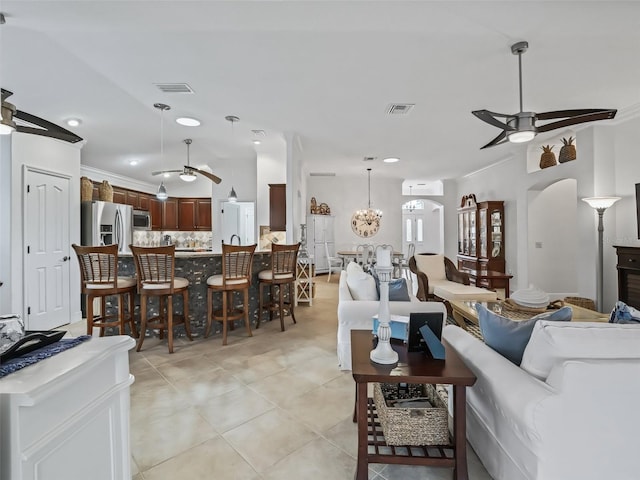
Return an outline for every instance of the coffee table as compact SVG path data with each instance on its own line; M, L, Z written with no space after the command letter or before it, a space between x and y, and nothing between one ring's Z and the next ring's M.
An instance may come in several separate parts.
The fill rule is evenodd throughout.
M358 423L358 454L355 480L368 480L368 463L406 464L411 465L428 465L442 467L453 467L455 480L468 480L466 449L466 387L475 384L476 378L446 341L442 341L446 352L445 360L434 360L421 352L408 352L405 344L392 342L392 346L399 355L399 362L395 365L382 365L371 362L369 355L374 346L372 333L368 330L351 330L352 372L356 385L356 406L353 419ZM448 445L421 447L409 447L387 446L377 416L374 400L368 397L367 388L369 382L417 383L432 384L453 384L453 397L454 409L452 442Z
M478 317L477 312L474 307L475 301L450 301L454 321L464 329L466 325L464 319L466 319L473 323L478 324ZM609 315L580 307L572 304L567 304L573 309L572 321L591 322L608 322ZM509 318L509 314L505 311L501 313L501 302L480 302L490 310L492 310ZM534 316L533 312L530 316Z

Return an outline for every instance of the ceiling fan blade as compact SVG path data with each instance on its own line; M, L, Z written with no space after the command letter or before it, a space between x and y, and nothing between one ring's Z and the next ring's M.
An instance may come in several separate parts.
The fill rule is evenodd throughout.
M155 176L167 173L181 173L184 171L181 169L179 170L171 170L155 171L150 174L153 176Z
M545 132L560 128L566 127L572 125L594 121L605 120L614 118L617 110L603 110L599 113L595 113L568 118L564 120L550 123L537 127L538 132Z
M591 114L609 112L613 115L609 118L613 118L615 115L617 110L608 109L575 109L571 110L565 110L553 111L536 114L538 120L547 120L551 119L581 116Z
M502 131L499 135L492 140L481 148L482 149L492 147L506 142L507 140L505 131Z
M221 183L222 179L213 174L193 167L187 166L185 166L185 168L196 172L204 176L212 181L217 184Z
M497 127L504 130L513 130L513 128L509 126L505 123L499 121L494 117L500 117L509 118L513 116L499 113L491 112L487 110L477 110L472 112L476 117L489 124Z
M61 140L71 143L76 143L82 141L83 139L77 135L53 123L31 114L18 110L15 111L14 117L23 121L41 128L32 127L20 125L16 125L16 131L24 133L33 134Z

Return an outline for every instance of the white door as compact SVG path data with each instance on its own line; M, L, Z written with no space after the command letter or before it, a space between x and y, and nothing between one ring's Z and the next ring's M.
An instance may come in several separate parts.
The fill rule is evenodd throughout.
M69 211L70 207L69 178L27 168L23 206L24 220L25 276L26 326L28 330L48 330L69 323L70 319L69 281L70 253Z
M222 202L222 226L221 239L226 244L230 244L232 235L238 235L239 226L238 225L238 221L240 213L240 206L235 202Z

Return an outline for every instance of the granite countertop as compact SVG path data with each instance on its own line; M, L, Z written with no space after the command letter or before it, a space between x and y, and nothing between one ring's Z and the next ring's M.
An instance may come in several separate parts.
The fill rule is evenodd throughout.
M221 251L215 251L203 249L193 248L191 249L177 249L175 255L176 259L177 258L205 257L209 256L214 257L221 256ZM254 254L257 255L261 255L270 254L272 250L256 250ZM119 253L119 257L132 257L132 253Z

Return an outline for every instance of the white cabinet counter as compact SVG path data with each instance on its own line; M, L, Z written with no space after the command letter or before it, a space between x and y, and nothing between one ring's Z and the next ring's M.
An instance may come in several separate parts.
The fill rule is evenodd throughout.
M129 373L128 351L136 344L129 336L113 336L92 339L0 379L0 479L5 480L118 480L131 478L129 434L130 386L135 378Z

